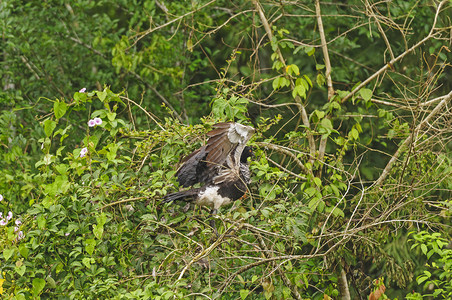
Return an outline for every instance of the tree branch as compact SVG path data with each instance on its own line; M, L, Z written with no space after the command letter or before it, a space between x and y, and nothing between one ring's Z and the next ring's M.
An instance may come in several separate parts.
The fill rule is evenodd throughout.
M156 27L152 28L149 29L144 32L138 34L133 37L137 37L131 47L135 45L140 40L151 33L167 26L184 18L199 11L213 3L217 1L216 0L212 0L196 9L174 19L166 23Z
M396 152L392 157L388 163L380 176L374 183L372 186L380 186L389 174L394 164L402 153L403 153L409 144L413 141L413 137L417 137L417 133L438 113L442 111L443 107L449 102L451 101L452 97L452 90L448 95L444 96L444 97L426 118L422 120L414 130L413 134L409 135L405 140L400 146Z
M308 115L300 97L296 96L294 100L302 105L299 106L303 124L303 125L307 127L307 137L309 145L310 150L310 154L309 162L312 164L314 160L316 149L315 141L310 131L310 124ZM253 0L253 4L254 4L258 13L267 35L270 41L272 41L273 35L270 26L262 8L258 0ZM286 64L279 47L276 50L279 60L283 63L284 67ZM295 84L291 78L289 78L292 90L295 86Z
M432 28L427 36L410 48L388 63L360 84L352 91L342 99L342 104L353 96L353 95L370 82L383 73L389 68L392 68L394 64L398 62L402 59L408 54L410 53L430 39L435 35L434 32L436 25L438 16L440 12L441 8L443 4L449 1L447 0L443 0L438 6L436 12L433 23Z
M328 102L330 102L335 93L332 80L331 73L332 70L329 56L328 51L327 43L324 31L323 23L321 14L320 5L320 1L316 0L315 5L317 21L319 29L320 39L321 37L321 46L324 58L325 64L325 75L327 80L328 94ZM319 146L319 161L323 161L326 149L326 145L328 140L328 136L321 138ZM319 172L319 177L321 177L322 171L322 167L320 167ZM332 118L329 114L326 118Z

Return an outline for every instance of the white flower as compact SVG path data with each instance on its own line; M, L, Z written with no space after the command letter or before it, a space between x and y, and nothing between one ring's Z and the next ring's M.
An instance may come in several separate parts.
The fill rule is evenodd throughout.
M87 88L84 88L80 89L79 93L85 93L86 89Z
M0 194L0 203L3 199L3 195Z
M80 153L80 157L83 157L87 154L88 150L86 147L84 148L82 148Z
M0 222L0 226L3 226L7 224L9 222L7 220L3 219L1 219Z
M18 240L20 240L24 238L24 234L23 231L19 231L18 236Z
M95 120L94 121L96 125L101 125L102 123L102 119L97 117L93 119Z
M13 216L13 213L10 211L9 210L7 217L6 216L7 221L11 220Z
M19 227L15 226L14 228L14 232L17 232L19 229Z
M96 124L95 120L92 119L88 121L88 126L90 127L94 127Z
M18 219L16 219L15 224L18 225L22 224L22 222Z

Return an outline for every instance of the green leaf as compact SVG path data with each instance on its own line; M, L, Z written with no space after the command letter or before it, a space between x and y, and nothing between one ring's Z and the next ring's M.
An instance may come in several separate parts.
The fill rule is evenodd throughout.
M366 88L362 88L359 92L359 93L361 96L365 101L369 101L371 99L372 95L372 90Z
M293 267L293 266L290 260L289 260L285 266L286 270L290 272L292 271Z
M321 187L322 183L321 179L317 177L316 176L313 180L316 185L316 186Z
M264 295L267 300L271 298L273 294L271 291L266 291L265 290Z
M243 289L241 290L240 291L240 295L242 300L244 300L248 295L250 291L249 290L245 290Z
M37 222L38 228L42 230L43 229L45 228L46 224L46 220L44 215L40 214L37 218L36 220Z
M333 216L338 217L345 217L345 215L343 211L337 207L329 207L324 210L329 213L330 212L331 212Z
M313 85L311 80L307 75L303 75L303 76L308 84L312 87L313 87ZM307 89L309 88L308 86Z
M425 256L427 253L427 246L425 244L421 244L420 246L423 253Z
M316 197L315 197L309 201L308 206L312 211L314 211L322 200Z
M192 39L188 39L186 44L188 51L193 52L193 44Z
M357 140L359 137L359 133L355 128L351 128L353 129L349 132L349 137L352 139Z
M105 214L106 213L102 213L98 216L96 216L97 224L98 225L94 224L93 227L93 232L96 237L96 238L101 239L104 231L104 227L103 227L106 222L107 218Z
M96 216L96 220L99 225L102 226L106 223L107 219L107 218L106 214L102 212L100 215Z
M102 102L106 99L107 95L107 92L105 91L97 91L96 93L98 97Z
M427 253L426 257L427 255L427 259L431 259L429 258L436 252L434 251L436 250L432 249Z
M26 300L26 298L24 294L20 293L16 293L15 296L15 298L13 299L18 300Z
M322 199L318 204L317 207L317 211L322 212L324 211L325 207L325 203Z
M55 102L54 103L54 113L56 118L59 119L66 113L67 109L67 104L64 102L57 101Z
M324 118L323 120L322 118L321 124L324 128L332 130L333 128L332 123L330 119Z
M421 275L423 276L419 276L416 281L417 281L418 286L419 285L423 282L427 280L428 278L427 276Z
M40 278L34 278L32 282L32 288L33 294L35 297L40 294L40 293L43 289L45 287L45 283L46 283L44 279Z
M49 137L51 136L53 132L56 127L57 123L54 121L50 119L48 119L44 121L44 131L47 137Z
M91 262L93 262L93 259L88 257L86 257L82 259L83 266L84 264L88 269L91 268Z
M86 252L90 255L92 255L94 251L96 243L97 242L93 239L88 239L84 241L85 247Z
M305 53L309 55L307 56L312 56L315 52L315 48L313 47L308 46L306 47L305 48Z
M295 87L292 93L293 98L296 98L297 94L298 95L301 97L306 98L306 90L305 88L302 84L300 85L295 86Z
M288 86L290 85L290 81L284 77L280 77L280 85L281 87Z
M77 105L78 105L85 102L87 99L87 94L85 93L76 92L74 95L74 100Z
M3 249L3 256L6 262L7 261L8 261L10 257L14 254L15 250L15 248L7 248Z
M26 244L21 244L19 247L19 252L23 258L24 256L25 260L28 256L29 254L29 250L26 245Z
M300 50L304 48L304 46L298 46L293 52L294 55L298 53Z
M112 113L114 112L111 113L107 113L107 118L111 121L115 120L116 116L116 113Z
M94 224L93 227L93 233L97 239L102 239L102 237L104 230L103 225L98 225Z
M275 78L272 83L273 90L277 90L280 86L280 77L276 78Z
M288 73L290 74L295 73L293 74L298 75L300 74L298 66L294 64L293 64L289 66L288 71L289 71Z
M17 267L16 265L15 269L16 273L17 273L21 276L23 276L26 270L26 266L24 265L19 266L21 267Z
M324 85L326 81L324 76L322 75L324 74L319 73L316 78L316 81L319 86L323 86Z

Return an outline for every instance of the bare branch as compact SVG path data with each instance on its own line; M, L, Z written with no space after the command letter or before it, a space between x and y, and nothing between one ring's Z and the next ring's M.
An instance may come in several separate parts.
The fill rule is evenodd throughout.
M144 32L138 34L133 37L134 38L136 37L131 47L135 45L140 40L151 33L174 23L182 19L199 11L213 3L217 1L216 0L212 0L196 9L176 18L166 23L159 26L155 27L149 29Z
M303 123L307 128L307 138L309 143L310 153L311 155L309 161L313 163L316 150L316 147L314 139L310 131L310 124L308 115L302 103L301 99L298 95L295 97L295 101L301 104L299 107L301 111L300 111ZM270 26L263 10L258 0L253 0L253 3L255 6L265 30L268 37L271 42L273 35ZM279 59L285 66L286 64L284 58L279 48L278 47L276 51ZM292 89L295 87L295 84L291 78L290 81Z
M392 60L360 84L352 91L342 99L342 103L343 103L352 97L358 91L380 75L382 74L388 69L393 67L393 65L402 59L408 54L412 52L427 41L435 36L435 30L438 16L440 12L441 8L448 0L443 0L438 6L436 12L433 23L432 28L427 36L410 48Z
M319 32L322 46L322 50L324 58L325 64L325 76L327 81L328 93L328 103L334 95L335 91L334 91L332 79L331 74L332 69L328 52L327 43L325 36L323 24L320 7L320 1L316 0L315 5L317 19L317 23L319 28ZM323 161L326 149L326 145L328 140L328 136L321 138L319 146L319 161ZM319 177L321 177L322 169L320 166L319 173ZM329 115L328 118L332 118Z
M386 178L389 174L394 164L398 159L401 154L406 150L408 145L413 141L413 136L417 137L417 133L438 113L440 112L447 103L451 101L452 97L452 91L443 98L427 117L422 120L414 130L413 134L406 138L404 142L400 145L398 149L386 166L379 178L374 182L373 186L379 186Z

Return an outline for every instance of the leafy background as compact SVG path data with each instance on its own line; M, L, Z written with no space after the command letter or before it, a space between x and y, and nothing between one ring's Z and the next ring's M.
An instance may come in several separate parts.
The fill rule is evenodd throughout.
M451 2L373 1L323 2L235 1L25 1L9 0L0 2L1 45L0 138L0 225L0 293L4 299L379 299L451 298L451 147L450 104L452 96L450 58ZM251 142L257 155L251 163L253 178L246 197L223 209L215 219L220 236L209 227L208 210L184 204L161 205L162 196L179 188L173 176L180 158L203 144L212 125L220 121L236 121L254 126L257 131ZM89 119L102 118L100 126L88 127Z

